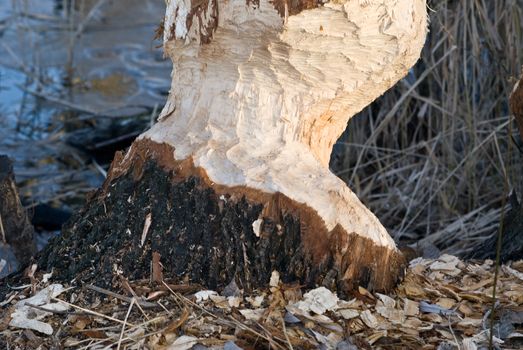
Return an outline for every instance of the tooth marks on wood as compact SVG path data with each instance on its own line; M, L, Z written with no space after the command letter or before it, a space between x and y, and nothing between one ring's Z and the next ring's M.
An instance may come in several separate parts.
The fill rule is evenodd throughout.
M270 2L282 18L286 18L287 16L294 15L298 14L304 10L313 9L319 7L328 2L328 0L323 1L321 0L271 0ZM254 9L259 8L260 4L260 0L246 0L246 4Z
M198 25L197 33L199 34L201 43L209 43L211 39L214 32L218 26L218 11L217 0L194 0L191 8L191 12L187 18L187 27L191 28L194 22ZM194 20L196 17L197 21Z
M191 40L196 40L203 44L209 43L218 26L219 8L218 0L172 0L168 2L167 14L164 24L164 43L172 39ZM312 9L322 6L328 1L316 0L274 0L270 2L281 18L285 19L289 16L295 15L305 10ZM257 11L260 7L260 0L246 0L246 5Z
M215 30L218 28L218 7L217 0L171 0L168 4L168 9L171 8L172 11L167 11L167 15L164 25L164 43L172 39L195 40L201 43L209 43Z
M313 9L321 6L328 1L316 0L272 0L272 4L282 18L286 18L288 16L295 15L305 10Z
M68 280L75 278L105 287L118 283L115 268L131 279L149 279L151 274L150 267L161 255L162 273L165 278L191 281L213 289L223 287L233 279L243 288L249 289L266 286L273 270L279 270L284 282L298 281L307 286L323 285L346 294L360 285L372 290L387 290L393 287L401 277L405 262L400 253L377 245L372 240L353 233L348 233L339 225L329 231L320 217L307 205L293 201L281 193L266 193L244 187L228 187L212 183L203 169L195 167L191 161L174 161L172 147L142 139L134 144L126 157L118 156L113 163L105 185L89 202L87 206L64 227L63 234L45 250L38 265L47 270L55 268L57 278ZM144 222L149 214L152 218L146 239L141 247ZM252 223L262 219L259 236L254 232Z

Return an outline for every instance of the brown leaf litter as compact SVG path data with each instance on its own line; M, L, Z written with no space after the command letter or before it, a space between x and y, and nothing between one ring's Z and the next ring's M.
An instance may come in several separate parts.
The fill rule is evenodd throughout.
M371 293L361 287L352 300L343 300L324 287L306 291L299 286L282 284L276 270L268 283L268 289L245 296L234 281L220 293L194 285L177 285L164 280L156 267L151 280L130 282L122 276L120 291L110 291L96 286L70 287L52 283L52 276L33 271L31 284L14 288L1 303L0 334L0 347L12 349L49 349L58 347L76 349L295 349L462 349L488 349L494 266L493 261L465 262L451 255L443 255L435 260L418 258L411 262L403 282L390 295ZM502 266L497 288L494 344L497 349L521 349L523 345L523 260Z

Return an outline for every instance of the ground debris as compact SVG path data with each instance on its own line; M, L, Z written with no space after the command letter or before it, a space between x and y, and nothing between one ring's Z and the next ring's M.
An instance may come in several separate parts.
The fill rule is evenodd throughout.
M190 285L177 285L173 282L152 283L148 280L128 282L118 290L109 291L92 285L67 289L61 285L51 284L53 278L40 272L36 277L37 293L31 297L31 285L14 289L4 298L0 326L5 344L26 348L36 340L41 346L50 345L58 338L65 347L89 349L105 348L150 349L256 349L260 348L283 349L467 349L486 349L488 344L490 306L492 299L494 265L492 261L464 262L454 256L444 255L437 259L417 259L412 261L403 282L390 294L371 293L361 287L349 301L341 299L325 287L302 291L299 286L282 284L276 272L272 282L265 290L246 295L233 281L225 291L216 292ZM520 349L523 345L523 260L501 267L498 289L494 344L498 349ZM47 328L43 329L30 328L41 333L20 329L22 325L14 321L21 305L25 305L36 319L40 313L45 313ZM45 312L52 304L64 306L57 312ZM28 320L33 316L26 312ZM42 307L32 308L28 304Z
M39 291L33 296L29 298L20 300L16 303L14 312L12 312L9 326L16 328L20 328L34 330L44 334L51 335L54 333L53 328L50 324L40 321L55 312L63 312L68 310L69 306L56 302L51 302L51 299L56 297L65 291L61 284L52 284Z

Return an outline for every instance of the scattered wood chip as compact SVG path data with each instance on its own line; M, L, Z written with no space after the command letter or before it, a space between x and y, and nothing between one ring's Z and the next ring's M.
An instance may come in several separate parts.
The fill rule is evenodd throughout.
M343 300L325 287L303 290L301 286L283 284L276 272L266 290L256 291L247 295L234 281L219 292L204 289L197 285L166 283L163 279L160 286L151 286L150 280L130 281L120 277L120 288L115 291L89 286L79 289L67 291L65 287L45 286L42 278L44 273L35 269L32 277L37 283L20 287L14 287L1 303L4 309L0 323L8 337L22 334L26 340L50 348L56 336L65 347L81 348L92 342L93 348L121 343L121 348L134 349L247 348L255 343L261 348L282 349L314 349L321 348L344 349L402 348L406 346L415 349L484 349L488 347L487 327L492 299L494 264L490 261L466 263L448 254L436 259L415 259L407 271L404 281L391 293L373 293L363 288L357 289L352 300ZM493 343L500 348L517 349L523 341L523 284L520 279L523 268L523 260L500 268L496 317L498 330ZM16 331L19 327L11 318L22 305L26 307L25 319L40 322L35 328L27 327L25 332ZM45 313L45 319L31 317L40 313ZM31 297L31 287L41 288ZM57 302L61 311L53 309L52 302ZM56 333L55 326L62 324L61 332ZM130 308L129 303L134 301L136 308ZM55 298L60 290L61 300ZM352 334L349 340L343 334Z
M149 230L150 226L152 222L152 214L150 213L148 213L145 218L145 220L141 238L140 246L143 247Z

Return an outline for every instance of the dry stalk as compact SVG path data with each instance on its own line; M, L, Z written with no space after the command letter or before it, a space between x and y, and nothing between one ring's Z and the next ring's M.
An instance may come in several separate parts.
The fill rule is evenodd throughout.
M2 242L5 244L7 244L6 236L5 233L3 224L3 220L0 212L0 233L2 238Z
M523 183L520 176L523 162L520 152L508 152L512 137L521 143L520 136L505 127L511 123L507 99L513 87L512 79L519 76L523 59L523 0L478 1L474 0L430 0L430 32L421 60L403 81L352 120L347 131L337 144L331 160L331 167L377 215L394 238L412 242L423 239L423 244L433 244L443 251L458 255L466 253L497 231L502 207L505 168L510 187L522 193Z
M135 303L139 306L141 306L145 308L154 308L159 306L155 303L144 301L138 299L138 296L134 295L133 298L128 297L108 290L94 285L87 285L85 286L89 289L115 298L130 303L134 300Z
M119 350L120 349L123 337L127 323L128 318L131 312L132 308L135 303L136 299L133 297L130 304L124 320L122 326L120 336L117 345L117 350Z
M54 297L51 298L51 299L64 304L68 306L82 311L86 313L113 321L122 324L126 324L132 327L134 327L134 325L115 318L110 316L105 315L92 310L87 309L67 302L58 298Z

